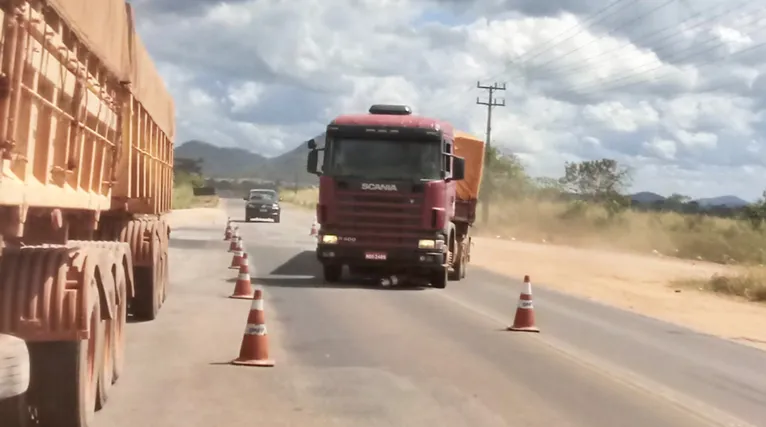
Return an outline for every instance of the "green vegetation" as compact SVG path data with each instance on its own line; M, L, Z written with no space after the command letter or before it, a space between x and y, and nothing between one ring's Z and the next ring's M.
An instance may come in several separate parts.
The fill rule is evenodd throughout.
M208 189L205 186L205 180L201 173L202 167L201 168L202 160L197 160L181 158L176 158L174 168L174 186L172 204L172 209L184 209L202 207L213 207L217 206L219 201L218 196L214 194L214 191L199 191L202 189ZM205 194L195 195L195 190L199 193L213 193L211 194Z
M675 281L673 285L684 287L689 287L712 292L740 297L756 302L766 302L766 275L762 269L752 269L735 276L730 276L714 275L708 279L690 279Z

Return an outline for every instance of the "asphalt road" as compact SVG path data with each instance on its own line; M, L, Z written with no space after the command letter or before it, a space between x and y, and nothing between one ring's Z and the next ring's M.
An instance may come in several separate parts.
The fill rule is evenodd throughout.
M521 283L474 268L463 282L450 282L446 290L385 288L351 283L330 287L322 284L320 270L312 252L316 242L308 235L312 213L289 207L283 212L282 223L239 223L254 272L253 281L263 286L272 357L277 362L274 368L233 367L226 363L237 356L250 302L225 298L232 292L235 271L227 269L231 258L222 239L223 224L174 229L171 244L171 287L168 301L156 322L129 325L127 371L114 390L108 406L97 415L96 427L150 426L223 427L246 425L283 426L439 426L674 427L721 425L766 426L766 353L747 347L559 293L535 283L535 304L541 335L501 331L512 319ZM232 200L226 202L232 219L242 218L243 202ZM535 276L509 260L509 269Z

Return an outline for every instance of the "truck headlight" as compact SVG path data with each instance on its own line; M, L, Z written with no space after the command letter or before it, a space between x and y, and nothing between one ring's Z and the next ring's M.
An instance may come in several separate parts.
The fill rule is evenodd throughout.
M273 204L272 207L274 209L279 209L279 205L277 204Z
M419 240L418 244L418 248L421 249L435 249L436 247L436 241L434 240Z
M322 238L322 243L327 244L336 244L338 241L338 237L334 235L323 235Z

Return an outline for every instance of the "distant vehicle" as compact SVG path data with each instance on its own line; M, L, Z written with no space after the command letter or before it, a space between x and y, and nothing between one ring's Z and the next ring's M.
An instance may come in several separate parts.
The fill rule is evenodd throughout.
M281 199L275 190L265 189L252 189L244 199L247 203L245 209L245 221L248 222L253 218L260 219L272 219L276 223L280 223L280 218L281 208L279 202Z

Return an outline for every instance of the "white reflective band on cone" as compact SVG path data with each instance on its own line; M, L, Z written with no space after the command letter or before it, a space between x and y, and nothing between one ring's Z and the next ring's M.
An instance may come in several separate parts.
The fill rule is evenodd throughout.
M267 334L266 324L247 324L245 332L245 335L250 335L263 336Z
M524 309L529 309L533 308L533 303L532 301L524 300L519 300L519 302L518 307Z
M257 310L262 311L264 310L264 300L262 299L255 299L257 300L253 300L253 302L251 306L251 311Z

